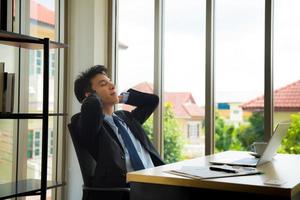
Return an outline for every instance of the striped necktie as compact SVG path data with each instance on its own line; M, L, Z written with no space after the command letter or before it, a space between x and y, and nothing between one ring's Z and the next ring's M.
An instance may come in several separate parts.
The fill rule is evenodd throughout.
M138 170L145 169L145 168L142 162L134 145L130 137L128 132L125 128L120 122L120 120L118 117L114 116L113 115L113 119L115 124L118 128L118 131L122 138L126 148L129 154L130 158L131 164L134 170Z

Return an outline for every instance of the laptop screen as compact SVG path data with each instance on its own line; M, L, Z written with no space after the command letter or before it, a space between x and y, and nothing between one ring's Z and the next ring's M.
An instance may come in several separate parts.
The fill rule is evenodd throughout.
M284 136L285 136L290 125L290 123L279 123L276 128L273 135L268 143L266 148L263 153L260 159L259 160L258 165L259 165L272 160L273 156L276 154L277 150L281 143Z

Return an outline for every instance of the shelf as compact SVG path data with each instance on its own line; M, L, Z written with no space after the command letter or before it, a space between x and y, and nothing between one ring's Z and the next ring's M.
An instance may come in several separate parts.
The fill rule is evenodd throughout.
M1 30L0 31L0 44L8 45L11 46L20 47L28 49L43 49L44 47L44 40L39 38L29 36L15 33L13 32L9 32ZM64 48L68 47L68 45L61 43L50 41L50 49L57 48Z
M0 44L30 49L43 49L44 53L43 58L44 58L43 67L44 70L43 77L44 80L48 80L43 82L43 111L39 113L0 113L0 119L42 119L42 129L43 135L42 139L41 172L41 180L30 179L16 182L12 183L0 184L0 199L22 196L39 195L41 200L46 200L46 195L47 189L64 185L61 183L51 181L47 181L47 167L48 145L48 132L49 122L48 117L53 116L66 116L66 113L49 113L49 96L49 48L64 48L68 47L68 45L56 42L50 41L49 38L38 38L30 36L0 30Z
M0 184L0 199L5 199L19 196L38 195L40 194L41 190L41 180L37 179L28 179L26 180L21 180L16 183L17 182L12 182L8 183ZM47 189L49 189L59 187L65 185L63 182L51 181L47 181Z
M43 117L43 113L0 113L0 119L42 119ZM67 116L67 114L65 113L51 113L47 114L47 116Z

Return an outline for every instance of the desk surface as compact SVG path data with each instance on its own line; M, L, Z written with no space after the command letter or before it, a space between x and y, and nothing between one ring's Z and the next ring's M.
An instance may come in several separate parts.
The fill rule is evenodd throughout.
M168 185L175 186L192 187L197 188L210 189L240 192L248 192L258 194L270 194L288 197L292 197L300 191L300 172L299 168L300 164L300 155L291 155L279 154L274 157L273 161L260 166L257 168L263 172L263 174L257 175L209 179L192 179L170 174L164 172L166 171L179 169L183 166L205 166L209 165L209 161L213 159L226 157L235 158L248 156L248 152L228 151L212 155L179 162L153 168L132 172L127 174L127 182L147 183ZM284 181L285 183L280 186L272 186L264 184L265 181L270 179L279 179Z

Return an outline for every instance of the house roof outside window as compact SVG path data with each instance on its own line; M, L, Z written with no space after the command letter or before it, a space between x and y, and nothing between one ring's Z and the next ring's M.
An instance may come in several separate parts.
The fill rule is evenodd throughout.
M274 92L274 107L275 111L287 112L300 111L300 80L297 81L292 83L276 90ZM243 110L252 111L263 111L264 105L264 96L260 96L241 105L241 106Z
M204 108L197 105L193 96L192 93L188 92L165 92L164 95L164 101L167 102L171 102L172 104L174 113L176 118L199 118L204 119L205 110ZM150 83L146 82L142 82L133 87L133 89L141 91L148 93L153 93L153 85ZM128 110L130 110L129 111L133 109L133 107L128 105L122 105L123 109Z

